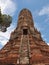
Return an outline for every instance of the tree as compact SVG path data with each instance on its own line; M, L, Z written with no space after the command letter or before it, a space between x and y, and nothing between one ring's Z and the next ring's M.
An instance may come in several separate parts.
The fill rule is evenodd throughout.
M12 22L12 17L9 15L4 14L4 16L1 12L1 9L0 12L0 31L5 32L6 32L7 28L9 27Z

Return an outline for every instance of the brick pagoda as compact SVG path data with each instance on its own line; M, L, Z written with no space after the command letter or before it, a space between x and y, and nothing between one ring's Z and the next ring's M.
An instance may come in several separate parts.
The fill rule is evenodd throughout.
M21 10L19 15L16 30L15 28L14 32L12 32L9 40L5 46L0 50L0 65L49 65L49 47L46 43L45 40L44 42L41 36L41 33L38 31L37 30L34 26L34 23L31 12L27 9L22 9L24 10Z

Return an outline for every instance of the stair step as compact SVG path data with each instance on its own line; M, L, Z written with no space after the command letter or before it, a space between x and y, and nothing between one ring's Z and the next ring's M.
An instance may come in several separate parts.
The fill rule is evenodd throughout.
M21 38L21 42L20 49L20 59L19 57L20 61L20 64L24 65L28 65L29 61L29 56L28 58L29 53L28 55L29 51L29 44L28 46L29 42L28 43L29 40L27 35L23 35Z

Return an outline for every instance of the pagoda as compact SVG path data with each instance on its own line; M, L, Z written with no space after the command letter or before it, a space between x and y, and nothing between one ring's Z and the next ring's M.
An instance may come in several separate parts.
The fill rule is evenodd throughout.
M12 32L9 40L5 46L0 50L0 65L49 65L49 47L45 41L44 42L41 36L41 33L34 27L34 23L33 18L31 13L28 9L24 8L26 9L22 9L20 12L19 17L18 15L18 20L16 29Z

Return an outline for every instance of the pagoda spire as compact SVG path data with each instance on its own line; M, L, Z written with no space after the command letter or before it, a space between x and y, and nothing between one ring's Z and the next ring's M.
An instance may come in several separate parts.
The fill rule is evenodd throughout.
M28 9L23 9L22 11L21 9L18 19L18 24L16 28L11 34L10 38L6 45L0 50L0 65L49 65L49 47L46 43L46 42L42 40L41 33L39 32L38 31L34 26L34 22L32 16L32 15Z

